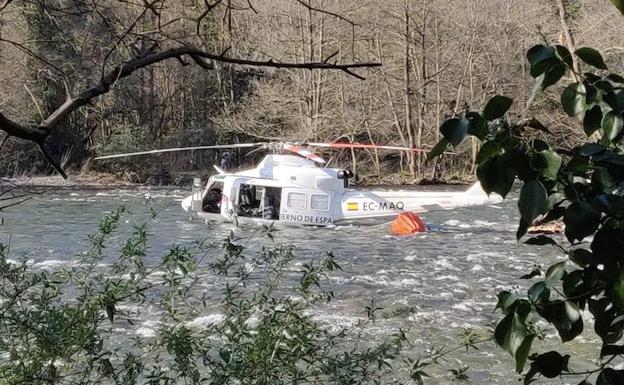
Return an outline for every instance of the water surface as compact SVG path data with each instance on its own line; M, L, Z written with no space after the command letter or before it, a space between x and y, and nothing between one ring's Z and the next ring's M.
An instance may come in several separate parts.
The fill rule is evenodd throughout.
M400 238L388 235L387 224L368 226L350 226L331 228L285 228L275 233L275 243L290 244L297 246L298 264L321 258L326 251L333 251L345 271L330 280L336 295L335 301L314 316L331 326L346 326L354 324L364 316L364 308L373 297L386 314L398 313L377 323L378 333L389 333L400 327L409 330L410 339L414 342L414 354L421 354L431 342L452 346L458 342L456 335L465 326L484 332L500 315L493 312L496 299L495 294L504 289L524 289L528 282L517 279L537 265L547 266L561 256L551 247L535 248L516 243L515 236L517 217L516 201L512 199L501 204L427 213L422 218L441 229L435 232ZM26 258L36 268L48 268L70 264L87 245L87 235L95 232L100 218L122 204L131 211L122 235L129 236L133 222L141 223L151 207L160 214L150 228L151 237L148 261L155 264L173 243L184 243L199 239L207 239L213 242L217 256L221 240L233 229L230 224L209 225L197 220L190 220L188 214L181 210L179 203L187 193L183 190L159 188L134 188L111 190L53 190L4 213L5 225L0 227L0 240L11 243L12 258ZM454 354L449 360L451 365L471 365L470 375L475 383L501 384L518 384L511 358L490 343L476 352ZM156 314L153 319L142 319L131 333L148 336L153 335ZM594 338L590 336L563 348L577 352L592 351ZM198 325L218 320L218 314L205 314L193 321ZM258 239L247 246L253 251L271 242L267 239ZM209 290L215 277L206 274L204 289ZM556 342L555 334L551 332L546 343ZM434 383L446 383L448 377Z

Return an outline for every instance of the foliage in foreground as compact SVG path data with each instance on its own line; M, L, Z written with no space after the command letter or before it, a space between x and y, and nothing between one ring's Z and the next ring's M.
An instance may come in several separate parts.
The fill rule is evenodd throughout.
M525 240L528 245L553 245L568 256L568 260L554 264L547 269L544 277L530 287L526 295L505 291L498 294L498 305L504 316L495 329L495 341L515 358L517 371L524 374L524 384L532 383L540 377L552 378L561 377L572 378L584 385L594 383L598 385L624 384L624 370L620 369L624 352L624 199L624 77L609 71L600 53L592 48L579 48L573 53L561 45L550 46L536 45L527 52L531 75L536 79L534 95L556 84L568 73L573 81L561 92L561 107L571 117L576 117L587 138L587 142L573 148L555 148L547 142L554 141L547 127L534 118L513 122L505 116L512 104L512 99L502 96L494 96L481 112L467 111L461 116L445 121L440 130L444 138L431 153L430 158L440 155L450 143L457 147L468 134L478 138L482 143L477 159L478 164L477 175L486 192L507 196L517 178L522 182L518 204L520 219L517 236L520 240L536 220L545 223L562 219L565 226L565 240L543 235ZM594 332L602 342L596 365L560 351L536 351L537 322L546 322L556 329L563 343L577 339L583 331L588 318L593 318ZM576 71L575 61L580 60L595 71L589 72ZM539 268L521 278L529 279L542 275ZM624 13L624 2L612 0L618 9ZM531 363L525 372L527 360Z
M0 384L135 384L156 385L179 384L423 384L432 363L440 363L448 354L461 348L476 348L477 338L471 331L464 333L462 345L451 349L437 349L419 360L407 358L403 351L408 344L404 331L373 339L366 330L379 315L381 309L371 302L360 324L346 328L323 325L314 320L314 312L333 299L334 293L323 288L327 275L339 272L340 268L331 254L316 263L296 264L293 247L268 247L251 257L243 245L251 239L238 239L232 234L223 242L223 256L214 259L208 252L215 248L198 242L188 247L175 246L153 266L149 265L148 223L135 226L133 235L121 245L118 257L111 249L118 240L124 209L119 209L101 221L98 233L90 238L90 247L73 265L57 270L35 269L26 262L19 263L8 259L8 246L0 245ZM468 381L467 366L455 369L443 367L451 381Z

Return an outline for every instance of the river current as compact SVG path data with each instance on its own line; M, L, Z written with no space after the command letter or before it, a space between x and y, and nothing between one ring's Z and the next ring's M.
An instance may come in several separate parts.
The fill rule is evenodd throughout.
M386 314L397 314L377 322L378 333L390 332L400 327L408 330L416 354L423 353L431 343L450 347L459 343L457 335L466 326L484 334L501 315L494 311L497 292L508 289L524 291L529 283L518 278L538 265L544 267L563 257L554 248L527 246L516 241L517 200L511 199L500 204L426 213L421 217L439 231L399 238L389 235L387 224L328 228L286 228L276 232L274 243L291 244L297 247L298 263L320 259L326 251L333 251L344 272L331 278L331 285L336 294L335 301L315 315L320 322L335 326L349 326L364 317L364 308L373 298ZM188 192L184 190L164 188L134 188L110 190L89 190L59 189L50 191L3 213L4 225L0 227L0 241L11 244L12 259L26 258L35 269L48 269L69 264L86 248L88 235L95 232L100 218L122 204L131 211L123 231L130 235L132 222L141 222L151 207L160 213L150 227L150 258L154 264L173 244L205 239L213 242L217 254L223 238L233 229L229 224L207 224L190 218L180 207L180 202ZM450 366L470 365L470 376L474 383L495 384L518 384L519 375L514 375L514 366L510 355L488 342L477 351L459 352L448 357ZM595 338L588 336L566 346L562 349L577 352L595 352ZM149 337L153 332L154 320L142 319L131 332ZM250 251L272 242L265 239L248 243ZM197 325L218 318L218 314L206 314L196 320ZM557 343L556 334L547 328L545 344ZM448 375L429 383L451 383Z

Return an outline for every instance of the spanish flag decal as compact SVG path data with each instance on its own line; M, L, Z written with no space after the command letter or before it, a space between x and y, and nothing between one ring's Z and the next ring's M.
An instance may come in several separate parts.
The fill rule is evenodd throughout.
M347 211L357 211L359 210L359 206L357 202L347 202Z

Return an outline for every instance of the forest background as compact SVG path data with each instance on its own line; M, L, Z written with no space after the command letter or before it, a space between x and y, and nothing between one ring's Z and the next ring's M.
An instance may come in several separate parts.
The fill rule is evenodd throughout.
M524 52L536 43L561 44L572 48L590 45L602 52L609 67L618 73L624 69L623 48L618 38L624 35L624 26L610 2L583 0L474 0L470 1L396 0L299 0L225 1L175 0L132 3L126 0L82 0L22 1L0 6L0 112L19 122L39 122L63 104L67 94L76 94L96 81L109 65L136 59L175 44L190 44L230 57L295 62L380 62L383 66L356 70L362 81L342 71L318 71L245 67L214 61L208 70L184 59L166 61L138 70L96 101L78 110L60 124L45 144L65 169L107 171L135 182L172 183L181 173L207 173L222 154L214 152L179 153L106 162L89 162L93 155L160 148L258 141L346 141L397 145L429 149L440 140L439 125L446 119L471 107L478 108L495 94L515 95L515 112L535 116L551 128L552 141L572 148L585 134L559 107L560 89L554 86L527 107L532 81ZM352 151L325 155L371 180L389 182L442 178L447 181L473 175L479 143L474 139L454 149L455 153L426 164L424 154ZM0 133L0 175L13 177L54 172L38 148ZM251 163L256 159L240 155L240 163Z

